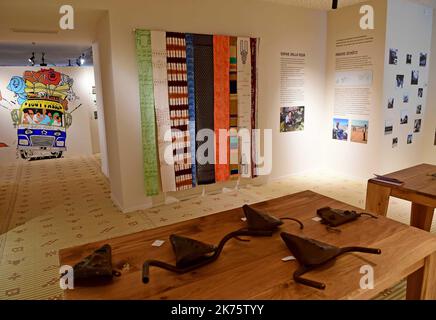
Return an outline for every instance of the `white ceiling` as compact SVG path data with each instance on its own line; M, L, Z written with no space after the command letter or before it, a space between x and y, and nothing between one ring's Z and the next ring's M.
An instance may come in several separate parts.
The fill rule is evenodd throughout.
M325 10L331 10L332 0L260 0L263 1L270 2L289 5L308 8L312 9ZM356 4L368 1L366 0L338 0L339 8ZM422 4L427 5L431 7L436 8L436 0L409 0L409 1Z

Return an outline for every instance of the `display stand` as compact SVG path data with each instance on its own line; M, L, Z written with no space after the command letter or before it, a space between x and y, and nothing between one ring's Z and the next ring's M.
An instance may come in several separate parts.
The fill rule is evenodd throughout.
M229 188L223 187L222 192L223 193L230 193L235 191L238 192L240 188L240 177L239 175L237 182L236 180L236 184L234 188Z
M164 197L164 203L167 204L171 204L180 202L181 201L176 198L171 196L168 196L166 192L163 193Z

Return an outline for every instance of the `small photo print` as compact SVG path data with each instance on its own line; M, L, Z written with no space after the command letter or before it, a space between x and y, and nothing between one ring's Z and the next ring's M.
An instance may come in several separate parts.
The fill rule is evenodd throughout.
M407 144L412 144L413 142L413 134L409 134L407 138Z
M280 132L285 132L302 131L304 130L305 108L303 105L298 107L282 107L280 113Z
M404 94L403 97L403 103L409 103L409 95L408 94Z
M399 88L403 88L404 86L404 75L397 75L396 78L396 87Z
M398 63L398 49L393 49L392 47L389 51L389 64L393 65L397 65Z
M393 109L394 108L394 104L395 100L394 98L389 98L388 100L388 104L387 108L389 109Z
M418 133L421 132L422 119L416 119L414 123L414 133Z
M419 88L418 91L418 98L423 98L423 88Z
M391 120L386 120L385 123L385 130L384 128L385 135L388 135L393 133L393 125Z
M427 54L425 53L420 53L420 58L419 62L420 60L419 64L421 67L425 67L427 64Z
M413 70L411 74L411 85L418 85L419 79L419 71L417 70Z
M422 114L422 105L418 105L416 109L416 114Z
M412 64L412 55L411 54L407 54L406 57L406 64Z
M400 123L401 124L407 124L408 122L408 117L409 119L408 112L407 110L402 110L401 114Z
M352 120L351 123L351 141L354 142L360 143L367 144L368 140L369 122L368 120Z
M398 137L394 138L393 137L392 146L394 148L398 146Z
M333 136L332 134L333 139L337 140L346 141L348 140L348 134L349 120L347 119L334 118L333 121Z

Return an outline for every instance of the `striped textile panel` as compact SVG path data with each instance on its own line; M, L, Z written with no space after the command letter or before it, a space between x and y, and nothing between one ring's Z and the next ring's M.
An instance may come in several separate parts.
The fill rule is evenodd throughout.
M238 127L238 106L237 83L237 37L230 37L230 66L229 73L230 95L230 161L230 171L231 175L238 175L239 172L238 167L239 162L238 139L237 131Z
M192 184L194 188L197 184L196 171L196 137L195 114L196 110L195 105L195 85L194 62L194 53L193 34L186 34L186 50L187 72L188 93L189 115L189 127L191 148L192 170Z
M244 178L251 178L251 100L251 61L250 38L246 37L238 37L237 44L237 84L238 106L238 126L239 134L242 135L239 141L240 159L240 175Z
M228 180L230 176L229 155L229 145L227 135L229 128L230 116L229 107L230 109L229 87L230 83L229 78L230 57L229 46L229 37L216 35L217 36L213 36L214 62L214 109L215 145L215 178L216 182ZM221 130L225 130L221 134Z
M257 129L257 63L257 38L250 38L251 58L251 126L252 130ZM254 131L252 131L251 140L252 138L251 145L251 159L252 165L251 170L252 176L254 179L257 175L256 164L257 156L256 147L256 143Z
M165 156L166 150L172 148L172 141L166 141L165 138L166 133L171 131L171 125L169 109L168 94L167 66L166 55L166 33L163 31L151 31L151 43L152 51L153 73L154 97L157 131L157 136L160 168L160 172L162 191L165 192L176 191L175 176L175 171L173 161L173 157L168 155Z
M176 190L184 190L192 188L192 165L189 126L188 86L187 81L186 46L185 34L179 33L167 32L166 37L167 61L168 87L169 105L171 124L174 162L176 185Z

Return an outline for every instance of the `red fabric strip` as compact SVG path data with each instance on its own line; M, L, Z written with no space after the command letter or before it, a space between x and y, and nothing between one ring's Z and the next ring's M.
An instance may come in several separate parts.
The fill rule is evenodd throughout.
M214 119L215 141L215 178L216 182L228 180L230 175L230 168L229 163L230 153L229 138L228 136L220 141L219 129L224 129L228 132L230 124L230 83L229 75L230 69L230 56L229 37L215 35L213 36L214 70ZM226 150L225 159L225 164L219 162L224 150ZM225 143L225 149L220 150L220 144Z

